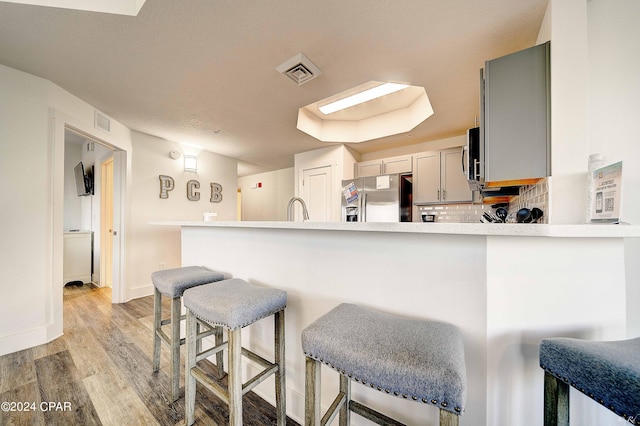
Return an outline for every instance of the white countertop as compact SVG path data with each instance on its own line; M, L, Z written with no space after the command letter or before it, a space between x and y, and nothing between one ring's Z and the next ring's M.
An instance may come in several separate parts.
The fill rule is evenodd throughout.
M473 235L498 236L555 237L574 238L578 237L589 238L640 238L640 226L636 226L620 224L586 224L564 225L528 224L437 223L422 223L418 222L400 223L385 223L309 222L257 221L167 221L165 222L151 222L150 225L165 226L241 228L340 231L369 232L415 233L430 234Z

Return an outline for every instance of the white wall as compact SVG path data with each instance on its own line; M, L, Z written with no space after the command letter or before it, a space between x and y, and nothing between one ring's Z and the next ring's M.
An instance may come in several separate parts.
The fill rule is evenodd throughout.
M567 223L583 223L586 218L586 175L589 154L587 122L588 87L587 0L551 0L548 7L550 15L551 59L551 147L552 172L549 211L550 223L560 224Z
M588 2L589 24L588 28L589 50L589 107L588 111L589 133L589 152L597 152L603 154L607 163L623 160L623 194L622 219L635 225L640 224L640 136L637 127L637 122L640 115L640 50L640 28L637 24L637 19L640 15L640 3L636 0L593 0ZM629 336L640 337L640 262L640 240L626 240L625 247L627 282L627 332Z
M637 100L640 95L640 78L637 71L640 64L640 50L637 41L640 37L640 30L634 21L640 11L640 4L635 0L551 0L538 39L539 43L551 39L552 121L552 185L550 205L552 223L579 223L585 221L586 201L586 174L589 154L602 153L607 164L623 160L623 191L622 220L634 224L640 223L640 193L637 189L640 182L640 144L635 122L640 113ZM640 256L640 241L629 239L625 241L627 310L627 332L629 336L640 336L640 270L637 260Z
M78 126L93 129L94 108L46 80L0 65L0 141L0 178L4 183L0 192L1 203L0 222L3 237L0 243L0 269L2 273L0 288L3 296L0 301L0 355L47 342L62 334L62 249L64 220L64 120L71 120ZM118 123L112 121L112 134L104 136L126 148L130 143L127 129Z
M0 65L0 177L0 225L1 229L0 248L0 293L0 355L21 349L32 342L41 342L47 339L47 324L53 320L47 313L46 304L52 301L44 295L51 285L50 268L51 232L49 220L51 184L51 171L48 142L48 105L46 81ZM16 340L15 335L24 335Z
M133 132L131 211L131 221L128 239L127 266L128 299L149 295L154 292L150 277L151 273L161 268L162 263L166 269L181 266L181 247L179 227L161 227L149 225L149 222L178 220L195 221L202 221L204 212L216 212L218 220L236 220L237 160L202 150L198 155L198 173L184 172L184 158L174 160L168 156L171 150L183 151L188 149L173 141L169 141L145 134ZM175 189L169 192L167 199L159 199L160 187L159 175L171 176L175 183ZM186 183L193 179L200 182L200 201L191 201L187 200ZM210 203L210 182L219 183L223 187L221 203Z
M249 221L286 221L287 217L287 203L294 195L294 168L288 168L270 172L262 173L238 178L238 186L241 190L242 204L242 220ZM262 187L257 187L259 182Z

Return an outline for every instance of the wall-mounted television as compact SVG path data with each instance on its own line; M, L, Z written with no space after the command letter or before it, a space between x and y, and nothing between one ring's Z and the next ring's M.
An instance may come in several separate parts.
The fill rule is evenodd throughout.
M85 196L93 194L93 166L85 170L83 163L79 162L74 169L75 180L77 193L78 196Z

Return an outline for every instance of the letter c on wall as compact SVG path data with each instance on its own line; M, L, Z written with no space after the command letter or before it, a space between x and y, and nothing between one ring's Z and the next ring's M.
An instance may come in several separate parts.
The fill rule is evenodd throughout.
M200 192L194 190L200 188L200 183L196 180L189 180L187 183L187 196L188 200L193 201L198 201L200 198Z

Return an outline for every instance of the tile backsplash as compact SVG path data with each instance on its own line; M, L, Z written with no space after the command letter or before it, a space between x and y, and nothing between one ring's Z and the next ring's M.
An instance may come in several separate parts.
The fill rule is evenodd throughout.
M548 223L549 189L548 178L543 178L537 183L533 185L522 186L519 191L519 195L513 198L510 202L508 211L510 217L515 215L518 210L525 207L531 209L536 207L542 210L544 215L537 223Z
M438 205L417 205L418 218L415 220L420 221L423 215L434 215L434 222L463 223L479 223L484 212L496 212L489 204L460 204ZM508 209L508 222L515 222L516 212L520 209L525 207L530 209L537 207L545 213L538 223L548 223L549 187L547 178L544 178L535 184L520 187L519 194L511 199Z
M491 209L490 205L476 204L453 204L449 205L428 205L418 206L418 220L421 220L423 214L436 216L434 222L465 223L479 223L482 216L485 211L490 211Z

